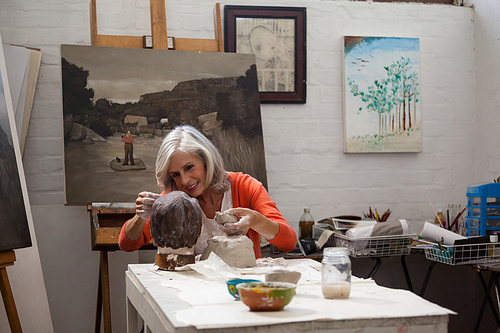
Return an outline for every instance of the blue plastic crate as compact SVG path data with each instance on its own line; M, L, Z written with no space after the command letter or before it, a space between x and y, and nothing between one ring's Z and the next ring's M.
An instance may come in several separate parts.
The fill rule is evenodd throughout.
M469 186L467 189L467 196L468 200L466 220L467 236L484 236L493 231L500 231L500 183L489 183L475 186Z

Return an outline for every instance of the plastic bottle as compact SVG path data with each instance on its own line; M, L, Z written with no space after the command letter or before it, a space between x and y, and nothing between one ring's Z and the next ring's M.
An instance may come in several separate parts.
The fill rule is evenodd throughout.
M325 299L345 299L349 297L351 288L351 261L350 261L348 249L344 247L328 247L323 250L323 255L321 272L322 276L322 291Z
M440 226L444 226L445 220L442 210L443 209L437 209L437 215L435 219L434 223ZM441 224L440 222L441 220Z
M299 221L299 239L304 240L313 240L313 230L314 220L311 214L310 213L310 209L305 207L304 212Z

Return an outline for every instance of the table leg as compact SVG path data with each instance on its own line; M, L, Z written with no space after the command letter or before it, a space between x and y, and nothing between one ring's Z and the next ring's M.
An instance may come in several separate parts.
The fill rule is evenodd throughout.
M423 297L424 294L429 280L433 269L434 267L437 263L436 261L432 261L429 266L425 276L424 280L419 296Z
M371 258L377 261L376 262L376 263L367 277L368 278L366 279L371 278L375 275L381 264L381 259L378 257L374 257L376 258Z
M478 271L479 276L482 284L485 291L485 296L484 296L480 311L477 318L474 330L474 333L478 332L479 327L485 307L489 297L494 280L493 276L494 272L491 274L489 282L487 288L486 286L483 278L480 271Z
M134 333L138 332L138 313L134 306L133 305L127 297L126 309L127 313L127 333Z
M485 291L485 295L475 324L474 333L478 331L485 308L487 302L488 302L492 310L497 326L500 326L500 319L496 309L490 295L492 287L498 278L498 272L492 272L487 286L482 276L481 271L478 271L479 278L484 291Z
M403 256L402 254L401 258L401 262L403 269L405 277L408 287L409 291L413 292L413 289L409 273L407 267L404 254Z

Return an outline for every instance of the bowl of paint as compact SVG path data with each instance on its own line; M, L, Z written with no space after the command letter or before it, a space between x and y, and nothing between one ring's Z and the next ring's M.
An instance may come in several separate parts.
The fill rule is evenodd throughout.
M283 310L284 307L290 303L295 294L296 284L284 282L248 282L246 283L241 283L236 285L240 298L244 304L245 304L249 307L251 311L278 311Z
M236 285L242 283L257 282L261 282L260 280L252 279L231 279L227 281L226 282L228 289L229 292L234 298L239 299L238 289L237 291L236 286Z

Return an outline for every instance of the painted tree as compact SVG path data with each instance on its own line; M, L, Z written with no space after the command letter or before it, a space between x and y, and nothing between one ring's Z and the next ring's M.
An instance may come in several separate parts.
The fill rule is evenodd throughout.
M418 77L416 72L410 72L412 68L410 64L410 59L402 58L384 68L387 74L387 78L374 81L374 85L369 86L366 92L361 91L357 83L353 80L348 78L348 83L351 89L353 96L360 97L365 104L367 112L377 112L379 117L379 137L384 134L407 130L406 124L408 123L408 129L413 127L416 117L416 105L419 96ZM411 108L411 104L412 100L414 107L414 114L412 123ZM358 114L362 111L364 107L359 107Z
M408 128L412 128L411 106L411 102L413 99L415 109L413 122L415 122L416 114L416 103L418 99L419 92L418 87L418 75L415 71L411 72L412 67L410 64L410 59L408 58L401 57L401 59L384 68L393 86L397 88L397 99L401 107L397 108L401 112L402 118L400 123L399 130L406 131L407 115L408 117Z
M393 90L389 86L389 80L376 80L372 86L369 86L367 92L360 91L358 85L355 81L348 78L348 83L351 88L351 92L355 97L359 96L362 101L366 103L366 108L368 112L376 112L378 115L378 132L379 138L382 134L387 132L387 117L395 105L394 94ZM360 107L358 113L362 111L363 107Z

